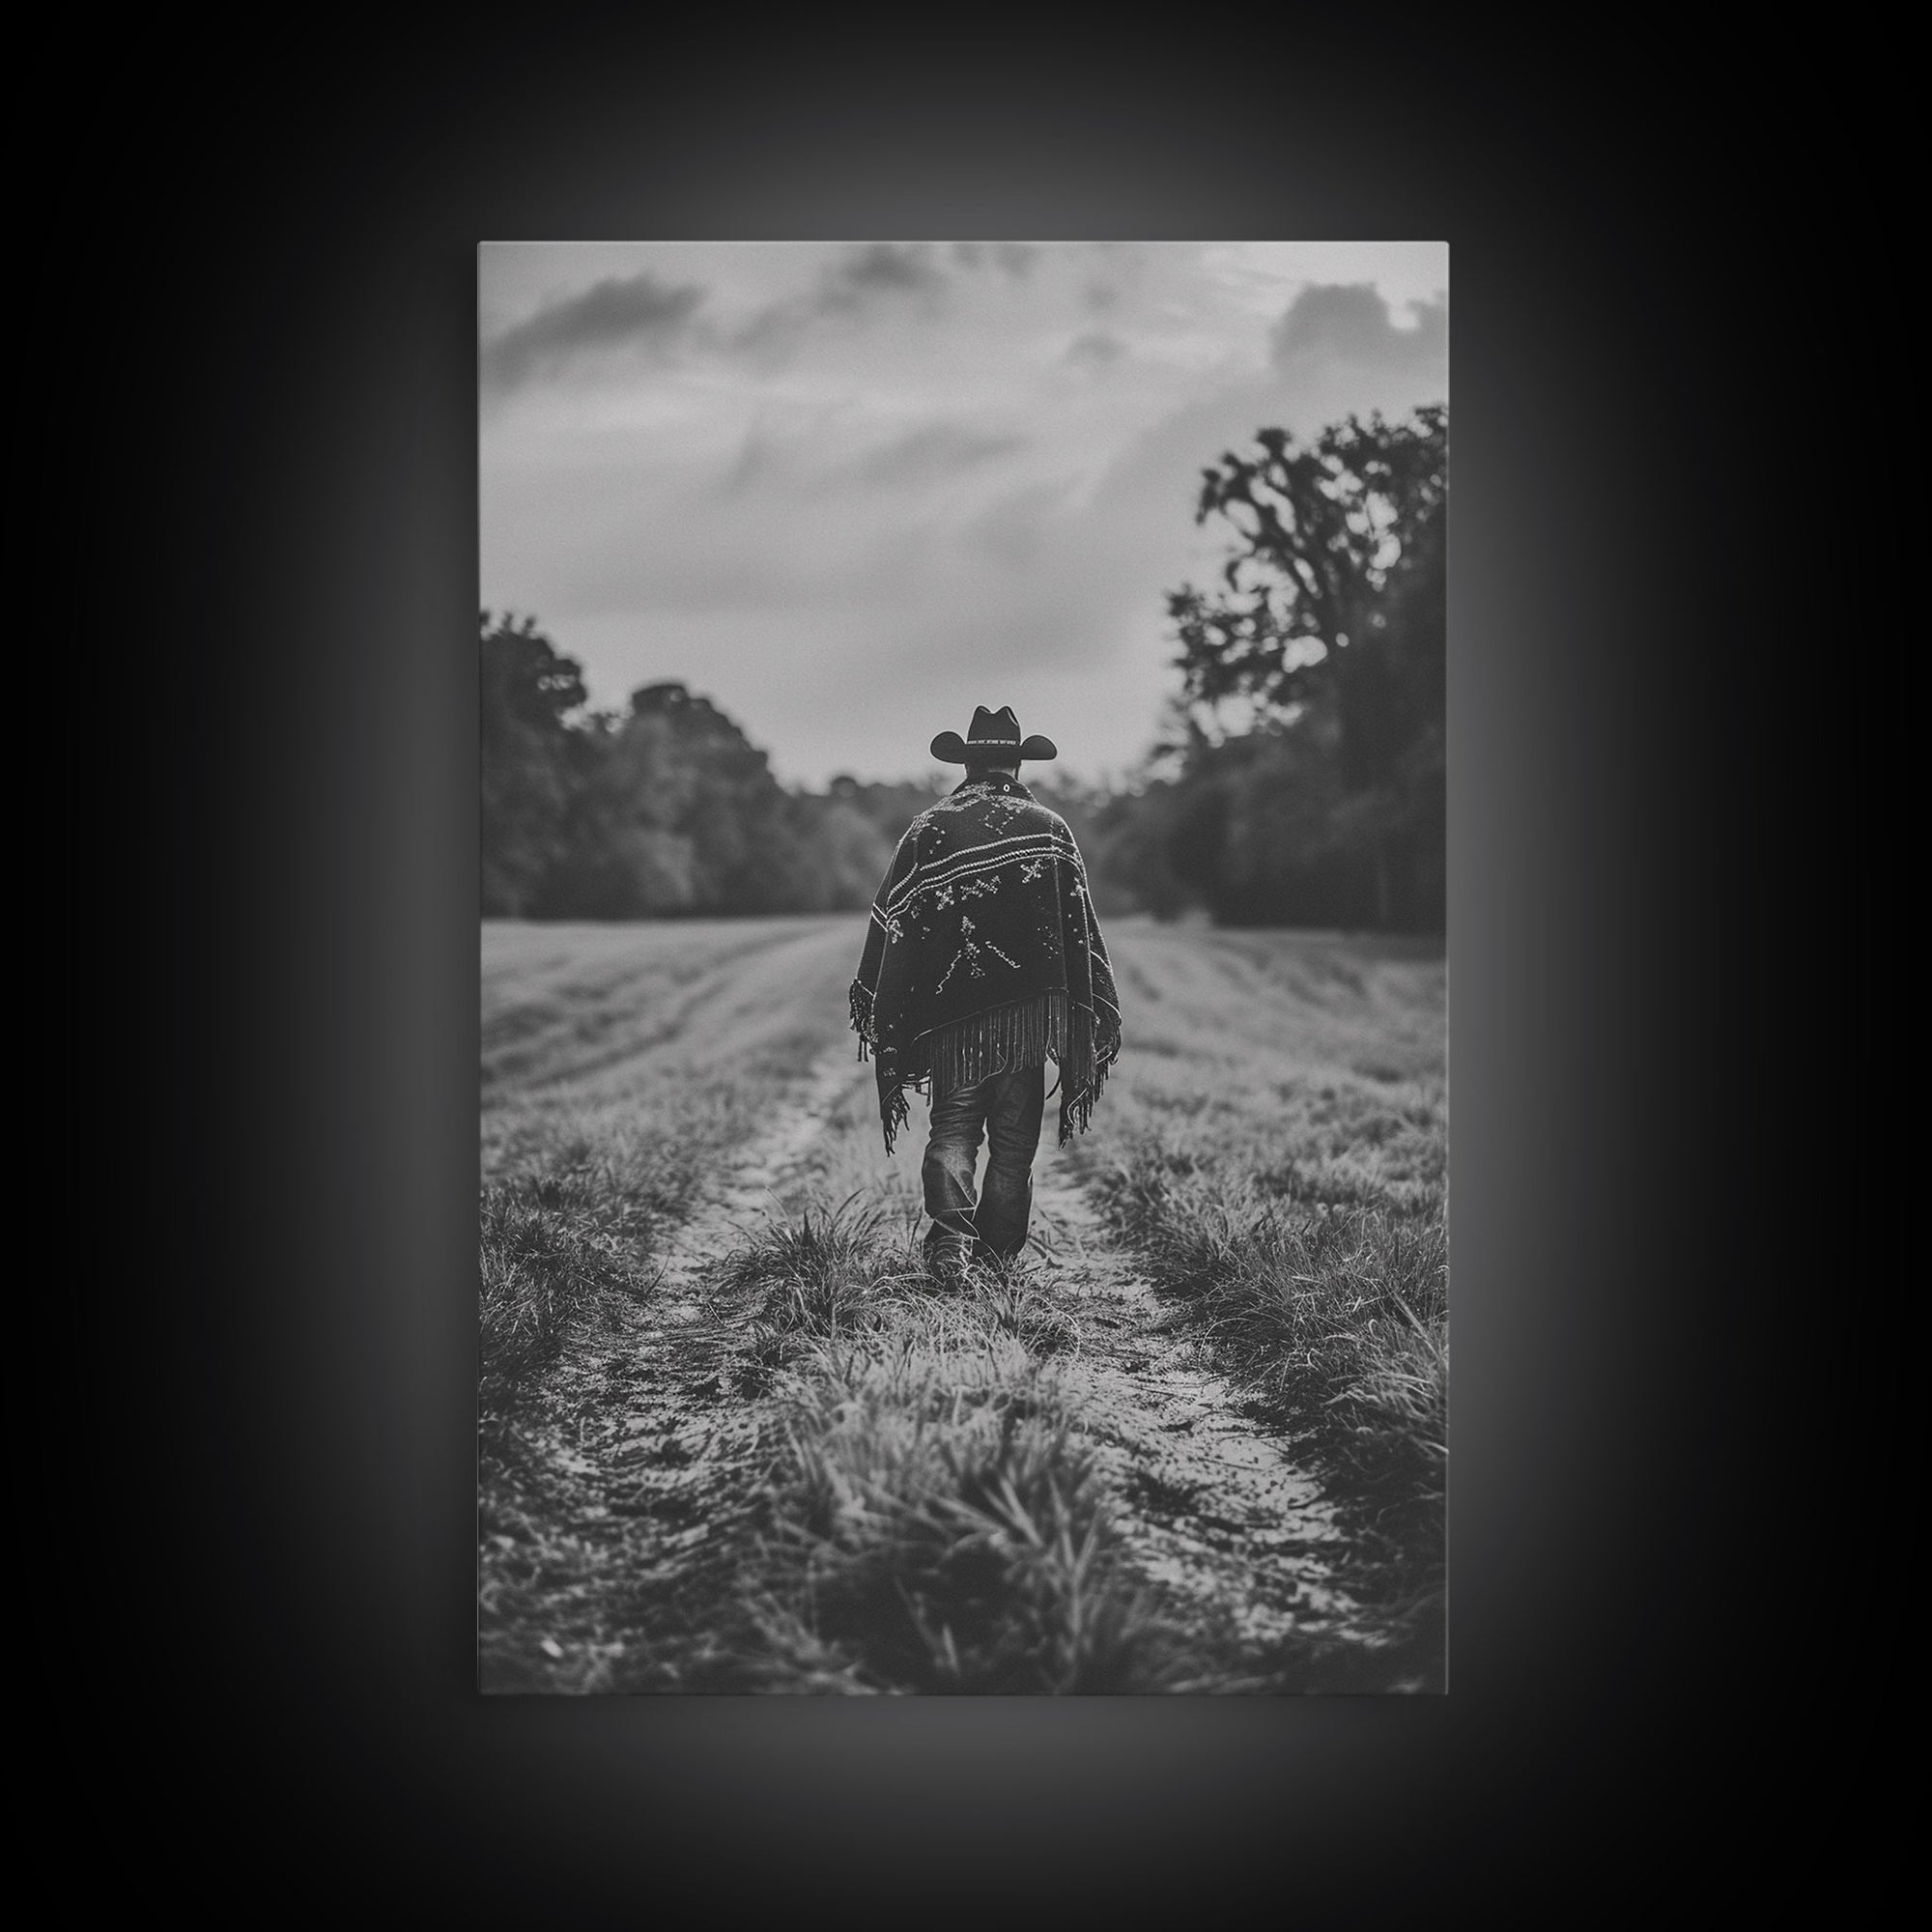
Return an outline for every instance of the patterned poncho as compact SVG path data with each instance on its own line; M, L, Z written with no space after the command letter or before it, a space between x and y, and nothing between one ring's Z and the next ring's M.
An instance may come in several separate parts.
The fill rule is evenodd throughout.
M860 1036L860 1057L873 1056L887 1151L909 1115L905 1089L930 1089L933 1099L1002 1070L1055 1061L1060 1068L1060 1144L1085 1127L1121 1041L1121 1019L1113 975L1089 895L1082 859L1067 824L1014 778L999 774L967 781L910 823L875 899L859 972L851 987L852 1024Z

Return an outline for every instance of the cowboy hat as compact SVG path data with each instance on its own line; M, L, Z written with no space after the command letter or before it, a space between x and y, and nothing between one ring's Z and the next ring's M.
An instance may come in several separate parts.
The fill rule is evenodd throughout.
M1022 738L1019 724L1010 706L1003 706L996 712L977 706L968 735L963 739L954 731L940 732L930 743L931 755L944 762L959 764L1051 760L1057 757L1057 748L1049 738L1037 734Z

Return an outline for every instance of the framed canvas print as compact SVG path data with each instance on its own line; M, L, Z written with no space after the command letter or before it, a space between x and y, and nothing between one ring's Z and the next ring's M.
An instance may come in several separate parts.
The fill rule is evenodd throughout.
M1448 1348L1445 776L1448 248L1434 242L972 241L489 242L479 250L481 1042L477 1671L485 1692L1096 1695L1408 1693L1445 1690Z

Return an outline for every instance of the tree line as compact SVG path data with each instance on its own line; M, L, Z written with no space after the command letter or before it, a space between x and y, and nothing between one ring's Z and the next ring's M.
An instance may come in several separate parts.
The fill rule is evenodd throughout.
M1445 921L1446 408L1431 406L1399 422L1350 417L1302 443L1273 428L1202 472L1195 521L1220 520L1230 533L1227 558L1212 589L1183 583L1166 596L1179 679L1164 734L1129 782L1111 791L1028 769L1028 786L1066 817L1084 850L1101 916L1141 909L1166 919L1199 908L1219 923L1439 932ZM622 712L590 709L580 668L531 618L483 611L481 622L481 897L484 916L588 920L865 909L907 822L944 791L942 781L834 780L823 792L782 786L734 720L678 681L640 686Z

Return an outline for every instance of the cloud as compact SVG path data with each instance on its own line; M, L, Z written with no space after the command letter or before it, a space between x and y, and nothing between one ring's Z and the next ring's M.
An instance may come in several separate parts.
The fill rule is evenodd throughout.
M859 248L829 269L821 284L816 306L824 312L848 311L866 304L877 295L935 295L946 286L948 277L936 265L929 244L870 243Z
M1336 359L1386 369L1408 368L1444 359L1447 346L1447 304L1443 298L1410 304L1418 320L1412 328L1396 327L1388 303L1372 282L1342 284L1311 284L1301 290L1276 325L1271 342L1274 364L1283 370L1303 359Z
M961 542L975 554L967 558L970 569L980 555L1012 572L1032 571L1047 553L1062 527L1053 521L1074 495L1074 484L1065 480L1051 480L1012 490L982 510L963 529Z
M949 423L935 423L917 429L868 454L850 467L848 473L861 482L877 486L906 487L940 480L996 458L1028 447L1028 439L1014 435L980 433Z
M770 480L777 470L777 448L774 439L755 426L745 435L732 465L718 487L720 495L726 497L740 497Z
M664 348L685 331L707 293L697 285L668 285L646 270L627 278L606 278L575 297L548 305L483 347L480 361L485 385L507 391L528 380L541 367L559 363L580 353L629 344Z
M1065 359L1077 365L1097 370L1118 362L1127 352L1119 338L1104 330L1094 330L1081 335L1069 345L1065 353Z
M998 268L1015 279L1024 279L1032 270L1043 250L1037 243L1009 242L962 242L953 244L951 252L954 261L969 270L977 270L989 266Z
M941 482L1030 446L1030 438L1016 434L980 431L950 421L931 421L853 455L828 449L828 428L823 417L808 427L777 435L758 423L748 430L714 493L721 498L783 496L798 503L821 503L828 494L853 488L907 490Z
M729 334L724 346L767 361L781 362L797 350L813 327L829 318L850 323L885 307L901 306L910 298L919 298L929 312L937 307L949 286L949 277L938 264L931 243L901 244L885 242L857 245L827 267L810 294L786 298L760 308Z
M481 375L485 387L506 392L582 355L625 346L665 350L681 341L708 349L784 355L814 324L826 318L856 319L872 310L919 298L930 309L950 284L931 244L880 242L856 245L827 266L810 293L768 304L728 333L695 319L709 293L702 286L668 284L649 271L601 280L580 294L550 303L483 346Z
M957 298L971 282L1027 283L1054 251L1034 242L874 242L847 244L822 255L811 282L733 313L722 288L715 295L726 308L697 312L715 294L706 287L673 284L649 270L603 279L580 293L549 302L532 316L486 341L481 359L485 390L507 391L562 368L576 357L614 348L688 349L776 372L819 337L849 336L875 321L911 317L928 325L958 317Z

